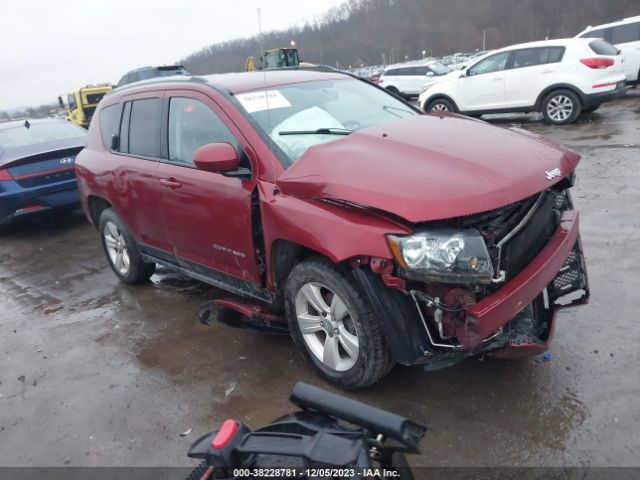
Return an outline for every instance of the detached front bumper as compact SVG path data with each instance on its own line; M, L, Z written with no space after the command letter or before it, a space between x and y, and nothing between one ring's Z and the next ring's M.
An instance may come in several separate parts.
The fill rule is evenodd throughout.
M555 314L559 308L587 303L589 290L579 234L579 216L576 210L565 210L552 237L533 260L501 288L464 311L451 337L443 338L426 314L429 308L429 299L421 296L414 289L415 296L397 288L391 288L383 282L382 277L368 268L354 268L354 275L381 324L392 356L397 362L406 365L425 365L426 369L432 370L446 367L474 355L491 353L503 356L516 356L537 354L547 350L553 334Z
M583 266L582 252L579 243L579 213L573 209L563 213L558 227L552 238L537 256L521 271L510 281L494 294L483 299L468 310L465 324L468 331L465 336L468 340L466 347L471 348L492 335L511 320L526 307L546 288L550 285L559 274L573 250L577 247L580 264ZM588 296L588 284L583 267L585 294L582 303L586 303Z

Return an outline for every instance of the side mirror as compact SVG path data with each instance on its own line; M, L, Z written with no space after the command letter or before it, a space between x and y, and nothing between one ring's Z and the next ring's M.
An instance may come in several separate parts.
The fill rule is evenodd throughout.
M469 69L465 68L461 70L460 78L463 78L468 76L468 70Z
M110 145L111 150L113 150L117 151L119 148L119 135L114 133L113 135L112 133Z
M202 146L196 150L193 160L196 167L200 170L215 173L224 173L238 170L240 161L235 148L230 143L211 143Z
M434 72L430 71L426 73L427 78L428 77L430 77L434 76Z
M58 101L61 108L65 108L64 102L61 96L58 96Z

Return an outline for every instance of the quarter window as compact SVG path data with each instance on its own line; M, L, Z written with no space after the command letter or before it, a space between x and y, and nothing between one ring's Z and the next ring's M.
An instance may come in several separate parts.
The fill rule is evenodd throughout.
M618 49L605 40L597 39L590 42L589 41L589 45L591 49L595 54L600 55L604 55L613 56L618 55L619 52Z
M193 165L193 158L197 149L206 144L223 142L230 143L236 147L237 143L233 135L219 117L205 104L197 100L190 98L175 97L170 99L169 114L168 144L170 161L184 164Z
M504 70L509 56L510 52L503 52L491 56L479 62L470 68L467 75L471 76L495 72Z
M150 99L133 100L131 104L128 143L128 153L135 155L150 157L159 157L159 143L161 111L161 100L158 98L148 98Z

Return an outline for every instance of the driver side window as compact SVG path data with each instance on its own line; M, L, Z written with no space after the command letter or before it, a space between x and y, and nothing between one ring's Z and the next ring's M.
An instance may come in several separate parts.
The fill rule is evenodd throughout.
M176 163L190 165L194 165L193 158L197 149L206 144L224 142L237 146L237 143L233 135L219 117L205 104L195 99L180 97L172 97L169 104L169 125L168 134L169 160Z
M472 76L489 73L500 71L505 69L510 52L503 52L491 56L479 62L473 66L468 70L468 76Z

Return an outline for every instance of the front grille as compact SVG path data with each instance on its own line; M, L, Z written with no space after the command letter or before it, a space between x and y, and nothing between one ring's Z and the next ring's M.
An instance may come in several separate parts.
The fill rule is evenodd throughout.
M557 227L559 217L554 213L555 200L554 196L546 192L544 198L533 215L522 229L504 245L501 252L502 256L500 264L500 269L504 270L506 275L507 280L511 279L533 260L538 253L542 250L549 240Z
M560 270L552 282L549 292L551 298L555 298L576 290L585 289L586 281L579 250L579 243L576 244Z
M460 218L455 222L459 228L475 228L480 232L486 241L495 271L504 270L507 280L519 273L545 246L557 228L561 213L565 210L572 208L570 199L565 190L558 190L551 188L543 192L544 196L534 213L521 230L504 244L501 250L496 246L502 239L518 226L535 204L540 194L535 195L501 208Z

